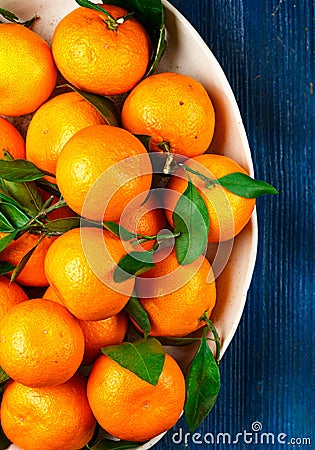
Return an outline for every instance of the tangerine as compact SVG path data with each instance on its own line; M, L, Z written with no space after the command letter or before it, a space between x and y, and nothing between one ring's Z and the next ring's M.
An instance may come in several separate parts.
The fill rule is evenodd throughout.
M57 162L56 179L61 193L69 207L79 214L93 220L118 221L124 209L132 198L150 189L152 178L152 169L149 157L144 147L138 139L127 131L120 128L107 125L96 125L79 130L66 144L60 154Z
M101 6L111 15L112 19L98 11L82 7L77 8L64 17L58 24L53 35L52 46L53 55L58 68L65 79L78 88L90 92L101 95L113 95L125 93L134 87L144 75L148 65L151 49L149 37L142 25L135 18L121 19L128 14L125 8L105 4ZM120 18L120 21L113 20Z
M49 172L55 174L56 170L56 165L59 154L66 143L77 131L88 126L107 123L101 114L86 100L79 94L75 92L68 92L56 96L46 102L36 111L31 120L28 127L26 137L26 159L32 162L39 168ZM48 181L54 182L51 176Z
M177 421L183 409L185 398L185 380L180 368L176 362L170 355L166 354L164 366L156 386L148 383L103 354L94 362L89 377L87 391L89 403L96 419L107 432L121 439L132 441L146 441L171 428Z
M25 159L25 144L24 140L22 136L15 126L10 122L4 118L0 116L0 151L7 150L13 158L20 158ZM1 158L3 155L1 152Z
M255 204L255 199L242 197L235 194L218 184L212 185L201 179L195 174L189 173L189 177L195 185L206 204L210 219L210 228L208 242L219 242L233 239L246 225L250 220ZM211 179L218 179L232 173L238 172L247 174L246 170L241 167L237 162L226 156L214 154L205 154L191 159L185 163L188 167ZM168 184L165 192L164 203L166 210L166 215L170 224L173 224L172 215L180 195L186 190L188 184L187 173L181 168L173 174Z
M81 374L77 373L69 380L59 386L37 388L29 387L15 381L9 381L5 387L1 407L1 423L4 433L12 442L25 450L32 450L36 449L45 450L76 450L83 447L89 442L93 435L96 423L87 399L85 378Z
M123 104L122 113L122 126L134 134L151 136L150 149L154 151L161 151L160 145L165 143L171 152L187 157L191 157L202 154L208 149L214 133L215 117L214 108L206 90L198 81L189 76L172 72L162 72L148 77L141 81L131 92Z
M21 116L35 111L51 94L55 87L57 79L57 71L50 48L46 41L36 33L21 24L3 23L0 26L0 89L1 93L0 104L0 114L7 116Z
M52 245L47 253L45 261L45 270L48 281L64 304L75 317L84 320L101 320L118 314L123 308L131 296L134 285L134 280L130 279L122 283L116 283L113 279L113 273L119 261L126 253L120 240L109 232L91 227L85 227L70 230L58 238Z
M9 309L0 323L0 365L7 374L14 380L31 387L55 386L63 383L71 378L77 370L82 361L84 349L84 340L83 333L76 320L64 306L47 299L35 299L17 304Z

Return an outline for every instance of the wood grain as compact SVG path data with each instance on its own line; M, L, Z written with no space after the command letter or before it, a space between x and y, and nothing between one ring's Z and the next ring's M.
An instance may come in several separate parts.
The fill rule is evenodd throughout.
M179 443L174 443L172 436L181 430L188 432L183 418L156 446L157 450L186 448L193 449L210 448L223 449L230 448L245 449L253 445L257 448L287 448L276 441L278 434L283 433L288 436L282 438L287 442L292 438L310 438L315 446L314 426L314 286L313 282L314 230L313 164L314 160L314 5L311 0L267 0L263 1L243 0L171 0L172 4L192 23L218 59L233 89L242 115L253 157L256 177L265 180L279 189L280 195L258 199L259 244L257 262L244 313L237 333L221 363L222 387L216 406L198 430L201 436L194 437L201 442L206 433L212 433L216 439L219 433L230 433L232 441L237 433L252 432L252 423L259 421L262 426L261 433L253 433L256 444L245 443L241 435L237 444L223 443L223 436L215 445L193 443L191 436ZM259 443L263 432L274 434L275 444Z

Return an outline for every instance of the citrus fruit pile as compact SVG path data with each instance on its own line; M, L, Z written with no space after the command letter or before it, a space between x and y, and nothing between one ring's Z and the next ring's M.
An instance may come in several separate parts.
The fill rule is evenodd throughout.
M195 429L212 408L219 391L220 338L211 321L211 313L217 300L215 273L206 255L208 244L233 240L249 222L258 196L276 191L266 183L250 178L245 169L229 157L207 152L215 132L215 110L207 92L200 82L186 74L156 71L166 45L162 2L156 1L151 8L147 2L129 1L136 9L128 11L115 3L99 5L78 1L79 6L60 20L54 31L51 46L30 28L36 18L23 23L11 12L0 8L5 20L0 26L0 351L1 425L5 438L25 450L76 450L84 448L114 448L103 432L124 441L124 448L134 447L170 429L178 420L183 410L190 430ZM166 349L175 344L198 345L195 355L185 373ZM13 118L27 116L29 121L24 137L13 124ZM154 13L159 33L152 33L150 15ZM215 356L210 349L209 339L215 342Z

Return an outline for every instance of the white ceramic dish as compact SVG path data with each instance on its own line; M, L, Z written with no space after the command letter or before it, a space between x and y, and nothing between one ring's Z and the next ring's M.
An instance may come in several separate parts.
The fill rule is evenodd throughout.
M210 151L227 155L234 159L253 176L253 165L246 135L238 107L230 86L217 60L196 31L182 15L171 5L165 0L165 10L168 48L159 67L159 71L176 71L192 76L200 81L206 88L213 102L216 113L216 128ZM213 321L222 339L222 355L226 350L234 335L240 320L246 300L247 293L251 280L255 262L258 236L256 211L254 211L251 221L234 241L232 251L230 245L220 248L224 255L229 255L227 263L217 280L218 300L212 316ZM33 29L41 35L50 43L55 26L62 17L70 11L78 6L74 0L32 0L28 2L22 2L18 0L1 0L0 6L10 10L22 19L27 19L36 14L40 17ZM194 349L189 347L183 348L168 348L169 352L176 358L185 369L193 357ZM150 448L160 440L160 435L138 449L144 450ZM10 450L18 450L17 446L11 446Z

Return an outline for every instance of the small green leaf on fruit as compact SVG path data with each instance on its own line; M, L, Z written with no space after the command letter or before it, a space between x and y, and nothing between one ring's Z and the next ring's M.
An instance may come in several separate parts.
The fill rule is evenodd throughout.
M252 178L246 174L240 172L236 172L227 175L216 180L223 187L233 193L239 196L246 198L256 198L263 195L270 194L278 194L277 189L265 182L261 180L257 180Z
M153 251L132 251L126 254L119 262L114 271L114 276L113 274L114 281L118 283L123 282L133 277L140 275L154 267L155 265L153 261Z
M192 182L188 179L188 184L185 191L180 197L173 213L174 233L180 235L176 238L175 245L176 255L179 263L183 265L192 263L201 255L205 253L207 247L210 222L208 211L205 202Z
M5 217L13 226L13 228L21 228L26 225L29 221L30 217L27 215L20 209L13 204L10 203L0 202L0 218Z
M148 337L147 339L143 339L133 342L126 342L119 345L106 347L100 350L106 355L128 370L129 370L145 381L153 385L157 384L164 366L165 352L162 346L158 340L154 338Z
M135 18L142 24L149 34L153 48L153 53L145 76L151 75L155 70L159 63L162 57L166 47L165 33L164 12L163 5L161 0L103 0L103 3L124 7L129 13L133 12Z
M214 357L207 343L206 334L207 330L205 328L200 345L188 369L188 372L186 378L186 401L184 409L187 425L192 433L203 421L215 404L220 388L220 374L218 366Z
M10 378L2 368L0 366L0 384L3 384L4 383Z
M105 120L108 125L115 126L119 126L118 113L114 104L110 99L103 96L98 95L85 92L69 84L59 86L61 87L65 86L70 88L79 94L99 112Z
M44 172L37 168L32 162L22 159L15 159L11 160L0 160L0 178L13 182L24 182L33 181L44 177L49 172Z
M121 239L125 241L129 241L128 240L137 238L137 235L129 231L120 225L115 222L114 222L106 221L108 222L103 222L103 227L114 234Z
M16 229L9 234L5 236L0 239L0 253L6 249L9 245L17 236L20 231L21 230Z
M44 227L49 233L56 234L61 234L65 233L70 230L75 228L79 228L80 226L81 221L80 217L67 217L69 218L57 219L53 220L49 222L45 223Z
M8 262L4 261L0 261L0 276L5 275L11 272L15 269L15 266L12 264Z
M145 338L147 338L151 330L150 320L146 311L141 304L138 298L134 296L132 296L125 307L125 311L126 311L129 317L131 317L140 328L143 332Z

